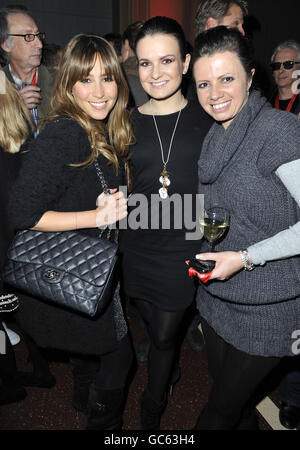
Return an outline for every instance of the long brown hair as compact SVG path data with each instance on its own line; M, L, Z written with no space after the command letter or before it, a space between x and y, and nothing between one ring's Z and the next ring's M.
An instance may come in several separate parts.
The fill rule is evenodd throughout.
M19 151L20 147L33 133L34 125L32 117L18 91L6 77L3 71L0 68L0 81L1 85L0 96L0 145L6 152L15 153Z
M115 52L112 46L104 39L98 36L81 34L74 37L68 44L64 52L59 70L56 79L52 100L52 111L45 121L48 122L60 116L66 115L77 121L87 133L92 147L92 152L88 160L77 166L84 166L90 164L100 153L104 156L118 169L118 156L126 159L130 145L134 139L133 133L126 108L128 102L129 90ZM118 97L115 105L105 120L96 120L87 115L77 104L72 95L72 90L75 83L87 77L94 67L97 56L100 56L106 75L112 77L118 86Z

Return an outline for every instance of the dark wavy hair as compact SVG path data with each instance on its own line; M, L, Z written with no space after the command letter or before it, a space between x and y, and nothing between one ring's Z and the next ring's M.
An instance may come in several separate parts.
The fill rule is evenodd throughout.
M252 76L251 71L254 68L253 47L249 39L245 37L236 29L229 29L223 26L219 26L208 30L202 33L196 38L192 61L193 66L198 59L204 56L211 56L216 53L222 53L227 51L235 53L239 59L248 77Z
M135 45L135 52L138 42L146 36L152 36L156 34L161 34L172 35L177 41L179 45L181 57L184 62L187 52L187 45L185 35L182 28L177 21L168 17L161 16L157 16L147 20L140 30L136 38Z

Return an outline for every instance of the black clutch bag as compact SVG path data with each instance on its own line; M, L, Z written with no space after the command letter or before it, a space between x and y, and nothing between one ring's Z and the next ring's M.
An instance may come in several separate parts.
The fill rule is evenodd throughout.
M79 231L49 232L44 232L29 230L25 230L17 233L8 251L8 257L2 275L3 281L14 287L48 302L56 304L93 317L102 312L112 298L113 292L117 258L117 244L105 238L89 236ZM104 192L109 194L109 190L96 160L95 166Z
M195 258L191 258L188 265L197 271L198 273L203 274L211 272L214 269L215 265L215 261L211 260L199 260Z
M215 261L213 260L199 260L195 258L191 258L191 259L186 261L187 266L188 264L189 269L188 273L191 278L196 277L201 280L200 281L205 283L208 282L211 276L211 272L212 272L215 266Z

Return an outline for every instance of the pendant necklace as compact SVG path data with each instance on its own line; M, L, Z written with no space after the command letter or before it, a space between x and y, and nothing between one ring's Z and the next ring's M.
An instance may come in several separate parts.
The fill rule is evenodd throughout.
M160 144L162 161L163 165L163 169L160 175L159 181L162 186L159 190L159 196L163 199L169 198L168 197L168 187L170 186L171 182L169 177L169 173L167 171L167 164L168 164L171 152L173 141L179 120L181 113L182 109L178 113L177 119L175 125L170 142L167 156L166 161L164 157L164 152L162 143L156 120L154 115L152 115L156 130L158 138Z

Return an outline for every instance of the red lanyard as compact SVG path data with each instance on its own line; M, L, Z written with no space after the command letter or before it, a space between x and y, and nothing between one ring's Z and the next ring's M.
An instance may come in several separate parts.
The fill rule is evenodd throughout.
M289 112L290 112L297 97L297 96L298 95L294 94L291 99L286 109L285 110ZM275 103L275 107L276 109L280 109L279 102L279 95L277 95Z
M35 71L35 73L32 79L32 85L35 86L36 86L37 82L37 71Z

